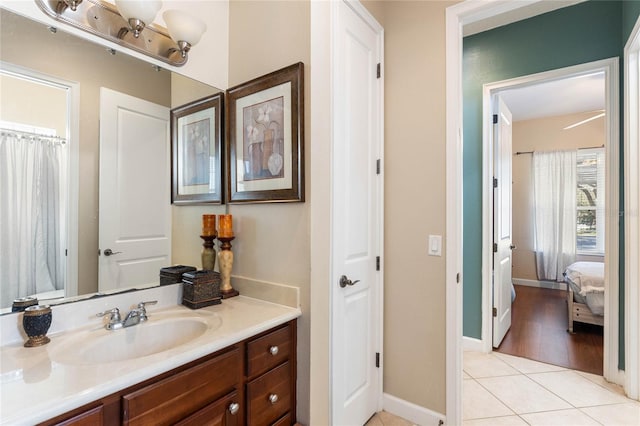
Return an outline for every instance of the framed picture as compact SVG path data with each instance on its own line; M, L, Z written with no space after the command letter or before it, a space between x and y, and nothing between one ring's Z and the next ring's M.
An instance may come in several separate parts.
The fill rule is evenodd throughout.
M219 204L223 202L222 168L223 164L222 139L223 133L222 122L222 113L224 106L223 93L219 93L170 110L171 112L172 158L172 204L214 203Z
M227 193L229 203L262 202L304 202L304 106L303 63L298 63L227 90L227 108L226 112L228 125L227 152Z

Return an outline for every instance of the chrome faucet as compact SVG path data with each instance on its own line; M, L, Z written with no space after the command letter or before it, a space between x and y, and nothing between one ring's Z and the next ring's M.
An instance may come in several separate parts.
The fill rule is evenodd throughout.
M104 327L108 330L115 330L136 325L149 319L146 312L146 305L152 305L157 303L157 301L138 302L137 308L132 309L126 316L124 320L121 319L120 311L117 307L107 311L96 314L97 317L102 317L110 314L109 321Z

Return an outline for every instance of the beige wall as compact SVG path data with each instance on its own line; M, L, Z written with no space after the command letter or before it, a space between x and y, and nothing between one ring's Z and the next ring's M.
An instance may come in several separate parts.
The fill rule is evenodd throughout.
M427 256L428 234L444 235L445 231L445 33L445 10L452 2L427 2L393 1L381 3L381 22L385 30L385 237L384 375L384 392L437 412L445 413L445 257Z
M0 120L50 129L54 129L57 136L66 137L67 133L68 114L67 107L67 91L62 89L7 75L0 75L0 91L2 95L0 99Z
M109 55L104 48L60 31L52 35L45 26L23 18L16 22L13 14L2 9L0 13L2 20L0 39L0 58L4 61L41 72L61 79L80 83L79 209L78 216L78 273L78 293L97 292L98 256L98 215L99 129L99 88L103 86L166 106L170 106L170 77L168 72L156 72L146 63L122 54Z
M600 118L571 129L563 130L563 128L595 115L599 112L584 112L580 113L537 119L518 121L513 122L513 152L564 150L581 148L602 146L605 141L605 118ZM517 248L513 253L513 264L512 275L514 279L537 280L534 246L533 223L533 197L531 181L532 177L532 171L531 166L532 158L531 154L513 155L513 205L512 209L513 225L513 243ZM597 257L591 256L587 260L598 260Z
M308 424L309 412L309 325L311 312L309 293L310 253L309 222L309 202L301 203L275 203L226 206L228 212L234 215L234 229L237 237L233 244L235 258L233 275L268 282L290 285L300 289L302 315L298 323L298 420ZM308 2L296 1L239 1L231 0L229 11L229 85L234 86L297 62L303 62L305 66L305 134L309 135L310 39L310 6ZM310 180L307 174L304 191L309 194ZM196 224L200 220L195 211L190 219ZM305 158L305 170L309 169L308 154ZM307 138L304 145L307 147L313 142Z

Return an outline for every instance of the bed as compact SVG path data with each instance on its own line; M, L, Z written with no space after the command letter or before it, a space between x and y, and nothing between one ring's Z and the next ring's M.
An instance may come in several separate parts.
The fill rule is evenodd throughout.
M564 273L565 281L567 285L568 323L568 331L573 334L573 322L579 322L603 326L604 322L604 263L600 262L576 262L567 267Z

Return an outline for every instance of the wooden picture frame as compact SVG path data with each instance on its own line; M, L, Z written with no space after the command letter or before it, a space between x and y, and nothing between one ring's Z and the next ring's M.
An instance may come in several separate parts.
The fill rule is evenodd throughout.
M220 93L203 98L171 110L171 124L172 150L171 154L172 168L172 203L178 205L207 203L222 204L224 192L222 180L224 156L222 138L224 134L222 114L224 106L224 93Z
M292 202L304 202L304 66L302 62L290 66L229 89L227 93L226 115L228 136L226 149L227 171L227 194L229 203Z

